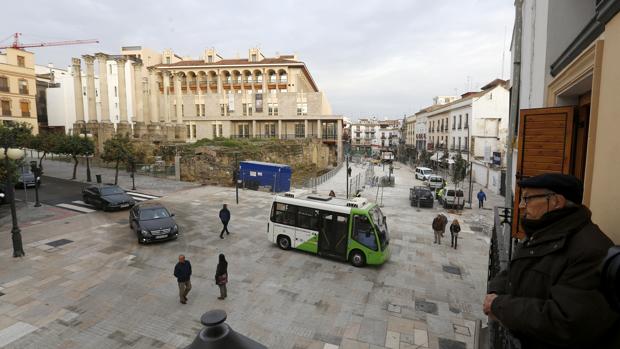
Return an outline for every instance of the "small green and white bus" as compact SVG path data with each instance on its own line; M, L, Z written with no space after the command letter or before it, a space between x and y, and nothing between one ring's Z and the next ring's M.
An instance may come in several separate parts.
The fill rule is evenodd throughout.
M281 248L287 250L293 248L321 255L348 261L356 267L361 267L367 264L381 264L387 261L390 255L388 229L386 219L377 205L369 202L362 198L346 199L313 194L308 195L291 192L274 198L267 230L268 239L276 244Z

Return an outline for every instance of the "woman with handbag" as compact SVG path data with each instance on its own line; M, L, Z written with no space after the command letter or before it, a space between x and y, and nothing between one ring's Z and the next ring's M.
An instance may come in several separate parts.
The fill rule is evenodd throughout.
M225 258L224 254L219 254L219 262L216 269L215 280L217 286L218 284L220 291L220 297L217 299L224 300L227 296L227 292L226 285L228 280L227 269L228 264Z

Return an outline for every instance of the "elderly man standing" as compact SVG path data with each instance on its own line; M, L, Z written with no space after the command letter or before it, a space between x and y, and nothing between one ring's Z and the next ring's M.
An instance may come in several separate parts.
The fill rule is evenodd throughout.
M186 259L184 255L179 255L178 262L175 266L174 271L174 275L177 279L179 290L180 301L182 304L186 304L188 299L187 296L192 287L190 279L192 272L190 261Z
M612 311L598 288L600 283L599 266L607 251L613 244L590 219L591 212L582 205L583 186L580 180L573 176L560 174L545 174L521 180L520 223L527 237L517 245L508 272L502 271L489 285L489 291L484 300L483 311L492 319L496 319L520 341L522 348L616 348L612 342L613 332L618 330L618 315Z

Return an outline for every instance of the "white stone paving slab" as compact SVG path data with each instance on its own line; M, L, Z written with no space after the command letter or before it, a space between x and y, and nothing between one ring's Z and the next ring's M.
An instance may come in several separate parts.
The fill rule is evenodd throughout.
M4 329L0 330L0 348L5 346L32 332L36 331L38 328L27 323L23 322L18 322Z

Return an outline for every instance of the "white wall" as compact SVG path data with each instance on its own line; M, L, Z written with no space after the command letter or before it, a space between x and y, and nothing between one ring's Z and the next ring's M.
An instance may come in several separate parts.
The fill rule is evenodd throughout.
M545 64L547 60L547 21L549 4L549 0L524 0L523 5L522 55L521 64L521 75L520 98L519 100L520 108L533 108L542 107L544 102L545 84L548 73Z
M501 170L491 168L487 166L487 165L477 161L472 161L472 180L477 183L484 187L489 191L496 194L500 194L501 176Z
M472 118L470 121L470 129L471 135L474 139L474 156L485 156L485 148L490 148L490 152L500 152L502 155L502 166L505 166L506 150L505 146L508 132L509 102L510 98L510 93L505 87L497 86L487 93L474 100L472 107Z

